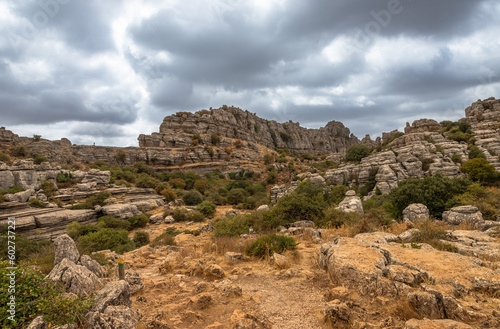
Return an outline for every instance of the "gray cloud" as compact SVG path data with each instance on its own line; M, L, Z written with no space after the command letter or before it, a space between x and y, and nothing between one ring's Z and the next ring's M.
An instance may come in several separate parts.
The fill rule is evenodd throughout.
M332 120L341 121L361 138L366 133L375 135L404 126L405 122L423 117L459 119L467 105L481 97L497 96L500 76L497 54L500 49L498 39L500 6L493 0L469 1L398 0L284 1L281 6L267 1L265 11L245 1L185 1L172 4L146 0L125 2L116 0L102 1L57 0L12 2L0 0L0 4L8 9L0 23L0 108L2 126L66 124L68 137L80 143L135 144L135 132L123 127L157 127L164 117L178 111L193 111L225 104L241 107L268 119L283 121L293 120L309 127L320 127ZM29 34L30 24L36 28Z

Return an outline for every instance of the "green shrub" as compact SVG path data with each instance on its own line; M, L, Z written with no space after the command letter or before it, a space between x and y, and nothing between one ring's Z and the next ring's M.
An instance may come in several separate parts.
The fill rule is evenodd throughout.
M149 221L149 219L147 215L143 214L140 215L128 218L127 220L131 225L131 227L132 229L140 227L145 227Z
M469 159L482 158L486 159L486 157L484 154L477 146L473 145L469 145Z
M201 194L197 191L190 191L188 192L182 196L182 198L186 205L191 206L197 205L203 201L203 198Z
M199 211L205 216L210 218L214 216L216 211L216 205L208 201L204 201L197 206L197 210Z
M462 160L460 156L458 155L453 155L451 158L452 161L457 164L461 164L462 162Z
M134 233L133 241L137 247L140 247L146 245L150 242L149 234L147 232L143 231L138 231Z
M495 171L495 167L493 165L489 164L487 160L483 158L474 158L466 161L460 168L460 170L468 175L471 180L480 182L484 183L491 184L497 181L500 175Z
M106 205L106 199L110 197L112 195L108 192L106 191L102 191L97 194L98 195L88 197L84 203L74 205L70 207L71 210L86 209L92 209L97 205L103 206Z
M331 191L328 195L328 200L330 204L333 204L338 205L345 197L346 193L349 189L347 186L343 185L335 185L337 186L332 187Z
M186 214L186 219L187 221L202 222L205 218L204 214L197 210L193 210L195 211L191 211Z
M294 193L280 198L276 205L268 212L264 214L263 223L263 229L271 229L276 228L281 225L285 225L296 221L307 220L315 221L316 220L323 217L323 209L324 207L322 203L316 199L305 197L301 197Z
M248 255L261 257L267 255L271 255L274 253L281 253L287 250L295 250L297 245L298 245L292 237L279 236L275 235L267 235L261 237L254 241L247 247L245 251Z
M169 181L170 185L175 189L184 189L186 186L186 184L184 180L180 178L176 178Z
M269 185L274 184L276 184L277 178L277 174L274 172L269 172L266 179L266 183Z
M76 241L79 237L97 231L97 226L95 225L83 225L80 223L73 221L75 222L72 222L66 226L66 231L69 236L74 240Z
M208 182L205 180L199 179L194 182L193 187L195 189L201 193L203 194L207 189L208 191L209 186Z
M360 220L362 216L361 214L354 212L345 212L341 210L338 210L333 207L329 207L325 212L325 216L322 218L316 221L317 226L327 228L331 227L336 228L340 227L345 224L345 225L349 225Z
M0 325L4 328L16 328L27 327L30 322L38 315L42 315L45 321L49 322L53 325L63 325L72 323L76 323L81 325L86 314L94 304L92 298L80 298L74 299L63 297L64 289L62 285L54 283L46 278L40 273L36 271L29 266L18 266L13 270L9 269L9 263L5 261L0 263L0 284L4 287L9 287L10 279L8 275L14 272L16 280L15 290L16 288L16 302L15 323L8 319L9 302L11 293L9 293L7 288L0 290L0 311L2 315L0 319Z
M253 226L252 216L248 215L237 215L239 216L227 217L221 218L215 221L214 225L215 229L214 236L238 236L242 234L246 234L249 232L249 228Z
M137 173L142 174L140 173L145 173L151 175L153 175L155 171L152 167L143 162L135 162L133 166Z
M389 198L390 203L388 210L394 218L402 219L402 211L409 205L413 203L421 203L427 206L431 216L440 218L445 208L447 202L455 196L465 192L470 183L467 179L461 178L448 178L439 174L432 176L428 176L423 179L418 179L412 178L401 181L398 187L390 191Z
M159 184L160 182L159 181L148 174L144 173L141 173L136 181L136 185L137 187L146 188L156 188Z
M133 241L129 239L127 230L120 229L118 230L111 228L103 228L99 230L80 237L77 242L79 246L83 251L85 253L89 253L97 251L109 249L116 252L120 254L135 249L135 245Z
M55 196L56 191L56 187L53 181L48 179L47 179L40 182L40 189L42 189L45 195L49 198Z
M230 190L227 195L227 202L232 205L235 205L241 203L245 201L248 195L247 191L241 188L236 188Z
M268 153L266 153L263 158L264 160L264 164L267 165L268 165L274 162L274 156L272 154Z
M6 154L2 152L0 152L0 162L9 163L10 163L11 160L9 156Z
M39 154L33 154L32 157L34 159L34 163L39 165L40 164L44 162L48 161L47 157L44 156Z
M23 157L27 156L27 152L24 146L15 146L11 151L11 155L14 156L19 157Z
M132 225L130 221L109 216L103 216L99 218L98 225L98 229L102 228L106 228L123 229L129 231L132 229Z
M127 155L125 151L121 149L120 149L115 152L115 157L118 163L124 164L126 159Z
M64 173L60 172L57 174L56 181L58 183L65 183L71 181L72 179L73 178L71 173Z
M211 143L214 145L220 144L219 143L221 139L219 135L215 133L211 134Z
M46 208L47 206L46 204L39 200L35 198L31 198L29 202L29 203L31 207L40 208Z
M490 220L495 221L500 213L500 189L493 187L484 187L477 183L469 185L466 192L453 198L454 199L450 202L450 206L465 205L473 205L477 207L483 216L484 220Z
M175 201L178 197L176 193L169 189L163 189L161 192L161 194L165 199L168 202Z
M345 157L345 161L360 162L362 158L366 157L367 156L371 153L371 149L367 146L362 144L357 144L351 146L347 149Z
M176 222L180 222L187 221L187 215L188 211L186 209L176 208L171 214L174 219Z

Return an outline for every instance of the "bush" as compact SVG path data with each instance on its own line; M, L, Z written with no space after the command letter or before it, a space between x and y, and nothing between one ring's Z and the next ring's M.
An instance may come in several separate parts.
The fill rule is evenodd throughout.
M47 157L44 156L39 154L33 154L32 157L34 159L34 163L38 165L44 162L48 161Z
M267 255L271 256L274 253L281 253L287 250L295 250L297 245L298 245L292 237L279 236L275 235L267 235L259 238L251 243L247 248L245 252L249 255L261 257Z
M469 159L482 158L486 159L486 157L482 151L476 146L474 145L470 145L469 148Z
M175 201L178 197L176 193L169 189L164 189L161 191L161 195L165 198L167 202Z
M276 205L268 212L264 214L263 223L263 229L271 229L276 228L281 225L303 220L308 220L315 221L323 217L323 205L316 199L305 197L300 197L298 194L294 193L280 198Z
M40 189L42 189L45 195L50 198L54 196L55 196L56 191L56 187L53 181L48 179L47 179L40 182Z
M500 213L499 211L500 207L500 189L492 187L484 187L477 183L469 185L466 192L453 198L454 199L450 202L450 206L463 205L473 205L477 207L483 216L484 220L490 220L495 221Z
M199 192L195 191L190 191L188 192L182 196L182 198L186 205L191 206L197 205L203 201L203 197L202 196Z
M268 185L275 184L276 184L277 179L277 175L275 172L271 172L267 174L266 182Z
M156 188L159 184L160 182L156 179L145 173L141 173L139 176L139 177L136 182L136 186L138 187L145 188Z
M153 247L169 245L176 245L175 240L175 234L171 234L173 233L172 231L168 231L163 233L157 237L151 242L150 246Z
M345 161L347 161L360 162L362 158L366 157L367 156L371 153L371 149L367 146L362 144L357 144L351 146L347 149L345 157Z
M176 178L169 181L170 185L175 189L184 189L186 186L186 184L184 180L180 178Z
M27 156L27 152L24 146L15 146L11 151L11 155L14 156L19 157L23 157Z
M238 236L242 234L246 234L249 232L249 228L252 227L253 223L250 215L237 215L239 216L227 217L216 220L214 224L215 228L214 236Z
M57 174L56 181L58 183L65 183L71 181L73 177L72 177L71 173L64 173L60 172Z
M9 156L6 154L2 152L0 152L0 162L10 163L11 160Z
M333 204L338 205L345 197L346 193L349 189L347 186L343 185L337 185L332 188L330 193L328 195L328 200L330 204Z
M17 306L15 316L15 323L8 319L10 295L7 288L1 290L0 295L0 311L2 315L0 322L2 328L15 328L27 327L32 320L37 316L42 315L45 321L49 322L53 325L63 325L73 323L77 323L83 326L83 320L88 311L93 307L93 300L90 298L79 298L75 299L63 297L64 289L62 285L54 283L46 278L40 273L28 266L19 266L13 270L9 269L9 263L4 261L0 263L0 282L3 287L8 287L11 280L9 274L14 272L16 280L16 302Z
M333 207L329 207L325 212L325 216L321 219L316 221L316 224L320 227L330 228L328 227L338 228L344 225L349 225L360 220L362 216L361 214L354 212L345 212L341 210L338 210Z
M98 228L106 228L123 229L129 231L132 229L132 224L128 220L120 219L114 217L108 216L104 216L99 218L98 224Z
M220 141L221 139L219 135L215 133L214 133L212 134L211 135L211 142L213 145L217 145Z
M176 222L180 222L187 221L187 213L188 211L186 209L176 208L171 214L173 218Z
M120 254L135 249L135 245L133 241L129 239L127 230L119 229L118 230L111 228L104 228L99 230L80 237L77 241L79 246L85 253L89 253L97 251L109 249L116 252Z
M46 208L47 206L46 204L39 200L35 198L31 198L29 202L29 203L31 207L40 208Z
M493 165L489 164L487 160L483 158L473 158L475 159L470 159L465 162L460 168L461 171L468 174L469 178L475 181L492 184L499 178L499 174L495 171L495 167Z
M106 191L102 191L97 194L98 195L88 197L84 203L74 205L70 207L71 210L84 209L92 209L97 205L104 206L106 203L106 199L110 197L112 195L108 192Z
M191 211L187 213L186 218L187 221L202 222L205 218L204 214L197 210L193 211Z
M412 178L401 181L398 187L393 189L389 195L390 206L389 211L394 218L401 219L403 210L409 205L413 203L421 203L427 206L431 216L440 218L448 201L457 195L464 193L470 183L467 179L461 178L448 178L438 174L433 176L428 176L423 179L418 179Z
M451 158L452 161L457 164L462 164L462 160L460 156L458 155L453 155Z
M236 188L230 190L227 195L227 202L232 205L235 205L241 203L245 201L248 195L247 191L241 188Z
M204 201L197 206L197 210L199 211L205 216L210 218L214 216L216 211L216 205L208 201Z
M209 187L208 182L205 180L203 180L199 179L194 182L193 188L197 190L201 193L203 194Z
M149 234L147 232L143 231L136 231L133 238L133 242L135 243L136 247L140 247L146 245L150 242Z
M142 227L146 226L149 221L149 219L147 215L143 214L140 215L128 218L127 221L131 224L131 228L134 229L135 228Z
M95 225L83 225L77 222L72 222L66 226L66 231L69 236L74 240L76 241L79 237L97 231L97 226Z
M115 152L115 157L118 163L124 164L126 159L127 155L124 150L120 149Z

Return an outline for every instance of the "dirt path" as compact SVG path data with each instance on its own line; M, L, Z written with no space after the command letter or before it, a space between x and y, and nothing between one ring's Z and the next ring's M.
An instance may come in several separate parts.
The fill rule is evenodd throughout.
M298 251L299 257L291 260L290 265L283 269L279 269L263 260L247 260L232 264L225 261L223 254L204 251L203 246L211 242L211 233L204 233L199 236L181 236L176 247L180 248L182 257L176 267L166 273L160 273L158 269L160 265L171 251L144 247L139 250L124 255L125 260L143 277L144 289L132 297L134 308L141 312L144 325L138 327L144 329L153 318L177 329L192 328L232 328L231 318L237 309L245 314L252 314L275 329L324 328L322 312L326 304L325 295L330 287L326 273L314 265L319 244L300 243ZM190 265L199 262L205 264L219 264L225 272L225 277L218 279L205 276L190 274ZM242 292L241 296L225 296L222 292L224 287L234 285L240 287ZM151 235L155 236L164 229L163 224L149 228ZM205 295L210 295L211 301L204 306L197 301ZM177 224L179 230L195 228L182 224Z

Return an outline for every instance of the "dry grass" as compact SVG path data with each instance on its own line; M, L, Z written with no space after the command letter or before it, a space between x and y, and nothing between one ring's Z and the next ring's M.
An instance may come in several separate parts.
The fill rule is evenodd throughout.
M220 237L213 237L210 241L206 242L202 248L203 251L209 253L214 253L219 255L223 255L227 252L231 252L244 253L246 248L250 243L254 241L254 239L246 239L235 237L222 236Z

